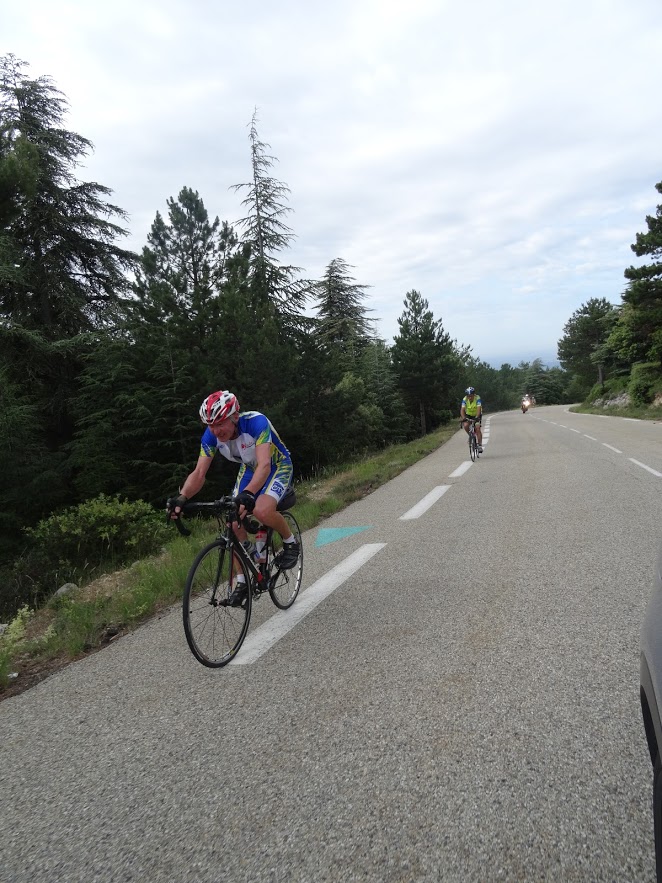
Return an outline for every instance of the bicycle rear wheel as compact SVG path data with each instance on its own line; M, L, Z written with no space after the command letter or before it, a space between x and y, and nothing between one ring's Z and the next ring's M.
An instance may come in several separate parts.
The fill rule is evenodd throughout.
M299 545L300 551L298 561L293 568L283 571L279 571L274 557L282 548L282 539L278 533L273 531L271 536L269 558L272 562L272 574L270 578L269 593L274 604L281 609L288 609L294 602L298 594L302 580L303 568L303 547L299 525L291 512L287 511L282 513Z
M216 540L201 550L192 565L187 578L183 601L183 621L186 638L191 651L200 664L210 667L221 667L227 664L236 654L244 640L249 626L252 605L251 578L243 562L226 549L223 540ZM243 573L247 589L246 596L240 606L229 606L228 601L234 583L232 561L234 557L236 574Z

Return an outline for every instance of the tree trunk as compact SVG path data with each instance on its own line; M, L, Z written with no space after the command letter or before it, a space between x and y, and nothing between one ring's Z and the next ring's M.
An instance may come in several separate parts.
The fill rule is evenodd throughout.
M421 400L419 403L420 414L421 434L423 437L426 433L426 427L425 408L424 404Z

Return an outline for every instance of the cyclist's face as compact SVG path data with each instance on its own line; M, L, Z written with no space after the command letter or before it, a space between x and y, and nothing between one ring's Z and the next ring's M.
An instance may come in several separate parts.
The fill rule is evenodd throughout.
M234 435L236 427L236 422L230 417L210 425L209 428L218 440L224 442L231 440Z

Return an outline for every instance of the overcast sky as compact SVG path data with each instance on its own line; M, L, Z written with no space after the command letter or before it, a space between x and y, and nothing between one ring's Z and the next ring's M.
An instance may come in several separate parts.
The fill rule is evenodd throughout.
M297 237L283 261L302 267L306 278L319 278L333 257L347 260L358 283L369 285L369 302L380 336L391 342L407 290L418 289L451 336L493 366L539 357L552 364L565 321L591 296L620 303L624 269L637 260L629 247L660 199L653 185L662 179L662 2L658 0L452 0L288 0L241 3L222 0L25 0L4 5L0 17L0 54L13 53L30 64L29 76L49 75L71 104L67 127L93 141L95 152L77 174L113 189L113 201L130 213L128 247L141 250L157 210L166 213L166 200L186 185L198 191L211 215L233 223L244 214L231 186L250 179L248 125L257 106L260 137L279 160L272 173L291 189L289 223Z

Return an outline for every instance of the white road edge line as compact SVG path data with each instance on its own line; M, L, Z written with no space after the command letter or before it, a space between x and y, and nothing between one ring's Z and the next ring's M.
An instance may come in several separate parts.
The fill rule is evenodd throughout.
M449 476L450 478L454 478L462 476L473 464L472 461L465 461L453 472Z
M570 431L580 434L580 430L574 429L575 428L570 428L569 427Z
M302 594L291 608L272 617L247 637L238 654L228 665L247 665L252 664L299 623L302 619L386 545L386 543L365 544L343 561L319 579Z
M585 434L584 435L585 437L591 440L597 441L597 439L589 435Z
M399 520L409 520L417 518L424 514L451 486L438 486L430 492L417 504L400 517Z
M606 443L602 443L603 445L604 446L615 452L622 455L622 451L621 451L615 447Z
M651 473L656 476L662 478L662 473L661 473L642 463L632 458L628 458L631 462L637 465Z

